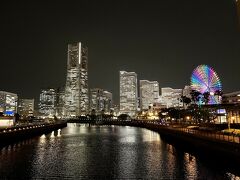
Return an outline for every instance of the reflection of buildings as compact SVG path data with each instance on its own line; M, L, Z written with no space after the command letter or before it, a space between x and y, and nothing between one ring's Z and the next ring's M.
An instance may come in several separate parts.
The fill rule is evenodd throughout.
M182 89L175 89L168 87L164 87L166 88L161 88L162 94L161 93L161 98L162 104L167 106L167 108L174 107L180 107L182 106L182 102L181 104L180 99L182 95Z
M105 113L110 113L110 108L112 108L112 93L109 92L99 88L95 88L90 90L90 109L92 110L94 109L98 115L99 114L100 114L103 109Z
M48 89L43 89L41 90L39 106L39 112L46 116L51 116L55 115L56 98L56 90L52 88L46 88Z
M141 110L148 110L150 106L151 106L158 101L159 97L159 85L157 81L154 81L140 80L140 104Z
M19 102L18 108L18 112L21 116L26 117L33 116L34 108L34 99L20 99Z
M68 45L68 53L67 72L67 76L65 90L65 101L66 115L69 116L75 116L84 115L88 113L89 109L89 102L88 81L88 51L87 47L85 47L80 43L74 43Z
M134 72L132 72L120 71L120 113L125 114L129 114L127 115L133 116L136 114L137 110L138 103L137 102L137 74Z
M0 112L2 112L6 115L8 115L13 116L17 111L17 104L18 98L17 94L12 93L4 91L0 91Z
M56 111L55 113L57 117L63 117L65 114L64 106L65 100L65 87L63 86L64 87L60 87L56 89Z
M240 91L238 91L234 92L225 94L223 94L222 99L222 103L225 104L240 104Z

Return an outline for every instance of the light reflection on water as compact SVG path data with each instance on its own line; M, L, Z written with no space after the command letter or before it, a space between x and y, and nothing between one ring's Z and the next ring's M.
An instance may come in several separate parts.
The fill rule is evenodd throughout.
M156 179L240 179L234 174L212 166L200 161L197 157L162 141L159 134L146 129L132 127L110 126L90 126L87 124L68 124L68 127L42 136L4 147L0 151L0 177L5 178L16 178L20 177L24 179L44 178L49 179L49 178L58 179L62 177L71 179L92 178L100 179L105 178L133 178Z

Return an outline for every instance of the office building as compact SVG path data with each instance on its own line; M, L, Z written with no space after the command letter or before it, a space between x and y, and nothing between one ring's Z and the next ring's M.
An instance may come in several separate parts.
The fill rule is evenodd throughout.
M111 110L113 106L112 104L113 102L112 97L112 93L108 91L103 91L104 101L104 111L109 114L110 114Z
M240 104L240 91L236 91L236 92L227 93L223 94L222 99L222 103L225 104Z
M91 110L95 110L96 114L101 114L102 111L104 111L104 113L110 113L110 109L112 108L112 93L109 92L99 88L94 88L90 90L90 108Z
M12 93L4 91L0 91L0 112L7 116L14 116L15 113L17 113L17 106L18 98L17 94Z
M192 92L191 86L187 85L186 85L183 90L182 92L183 94L182 95L191 99L191 90Z
M181 103L182 89L175 89L168 87L164 87L166 88L161 88L162 93L161 94L161 98L162 104L166 106L167 108L174 107L181 107L184 105Z
M68 51L67 70L67 74L65 90L65 105L66 115L69 116L75 116L86 115L89 111L89 101L88 80L88 48L86 47L81 43L74 43L68 45Z
M137 93L137 74L134 72L132 72L120 71L120 113L123 114L127 114L130 116L135 116L137 111L138 104L137 99L138 98Z
M56 90L53 88L45 88L47 89L42 89L41 91L39 105L39 111L42 115L43 116L53 116L55 115L56 105Z
M104 104L103 89L97 88L93 88L95 89L90 89L90 108L91 110L95 110L96 114L100 114L101 112L104 108Z
M18 111L19 115L20 115L25 118L28 117L33 116L34 110L34 99L19 99L18 107Z
M65 117L65 105L64 107L65 103L65 86L63 86L56 89L56 107L55 114L58 118L62 118Z
M159 83L156 81L140 80L140 106L141 110L148 110L150 106L151 106L158 101L159 97Z

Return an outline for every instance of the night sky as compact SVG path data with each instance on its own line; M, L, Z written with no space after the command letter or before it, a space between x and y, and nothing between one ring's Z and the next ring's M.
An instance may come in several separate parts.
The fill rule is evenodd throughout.
M63 2L57 1L9 1L1 2L0 12L1 32L0 38L1 44L0 53L1 65L0 76L1 90L17 93L20 98L39 98L40 89L46 87L57 87L65 84L67 57L67 43L81 42L88 46L89 52L89 88L98 87L113 92L115 102L118 103L119 91L119 70L134 71L138 74L138 79L158 80L160 87L183 88L185 84L189 84L191 74L193 69L200 64L208 64L216 70L222 82L224 92L240 90L240 33L235 4L235 0L160 0L156 1L110 0L99 0L93 1L89 0L67 1Z

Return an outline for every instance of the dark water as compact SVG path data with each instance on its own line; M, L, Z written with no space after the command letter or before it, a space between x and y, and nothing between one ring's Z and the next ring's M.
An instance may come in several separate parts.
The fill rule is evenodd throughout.
M161 139L159 134L145 129L131 127L109 126L90 126L82 124L68 124L68 127L50 134L24 141L2 148L0 152L0 179L8 178L19 179L104 179L124 178L165 179L240 179L235 175L226 169L227 165L210 163L211 159L207 160L203 160L180 149L176 149L173 145L168 144Z

